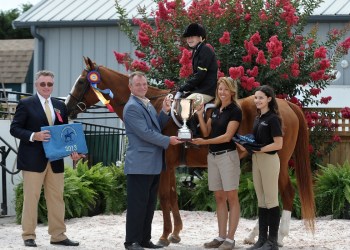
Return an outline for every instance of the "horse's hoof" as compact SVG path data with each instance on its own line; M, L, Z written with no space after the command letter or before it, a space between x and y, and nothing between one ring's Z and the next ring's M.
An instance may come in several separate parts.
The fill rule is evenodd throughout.
M169 236L168 240L172 243L179 243L181 241L181 237L179 236L177 236L173 234L170 235L172 236Z
M249 244L250 245L255 244L255 243L254 239L253 242L251 239L247 238L245 238L243 242L243 244Z
M157 245L163 246L164 247L169 246L170 242L169 240L165 239L159 239L157 243Z

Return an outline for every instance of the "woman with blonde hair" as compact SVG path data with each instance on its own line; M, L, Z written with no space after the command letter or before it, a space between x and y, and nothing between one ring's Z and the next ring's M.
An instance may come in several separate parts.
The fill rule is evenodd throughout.
M216 92L215 107L209 119L205 122L203 116L203 106L197 112L200 128L203 135L206 139L201 138L193 139L193 143L199 145L209 144L208 163L208 182L209 190L214 191L217 208L217 215L219 235L211 241L204 244L204 248L215 248L229 250L233 249L235 245L234 237L238 224L240 213L240 206L238 196L238 192L240 173L240 162L235 143L231 140L238 130L242 117L242 112L237 100L238 89L237 88L237 81L229 77L221 77L218 81Z

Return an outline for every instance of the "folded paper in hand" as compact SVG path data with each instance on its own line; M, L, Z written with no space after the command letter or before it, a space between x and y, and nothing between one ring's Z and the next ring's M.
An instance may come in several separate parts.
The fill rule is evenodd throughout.
M53 161L61 159L68 156L74 152L82 154L86 154L88 151L86 143L85 137L81 123L71 123L73 124L68 124L52 126L47 126L41 127L41 130L49 130L51 135L51 139L47 142L43 142L43 146L45 151L46 157L50 160L48 161Z
M255 138L254 140L254 135L251 134L243 135L236 134L233 138L233 141L240 144L241 145L251 154L254 152L252 151L260 151L261 149L264 145L256 143Z

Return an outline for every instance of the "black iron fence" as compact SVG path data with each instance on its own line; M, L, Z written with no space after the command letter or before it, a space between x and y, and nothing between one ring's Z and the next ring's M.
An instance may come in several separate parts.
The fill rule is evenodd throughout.
M82 122L88 149L88 155L87 160L89 161L89 165L93 165L99 162L103 162L103 164L108 165L112 163L116 164L117 161L122 161L125 150L124 151L125 143L125 133L124 129L105 126L88 123Z

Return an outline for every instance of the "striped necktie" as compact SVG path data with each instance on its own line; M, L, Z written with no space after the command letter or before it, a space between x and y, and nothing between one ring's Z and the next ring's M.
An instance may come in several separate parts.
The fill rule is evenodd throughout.
M53 125L52 116L51 110L48 103L48 101L46 98L45 103L45 112L49 125L51 126Z

